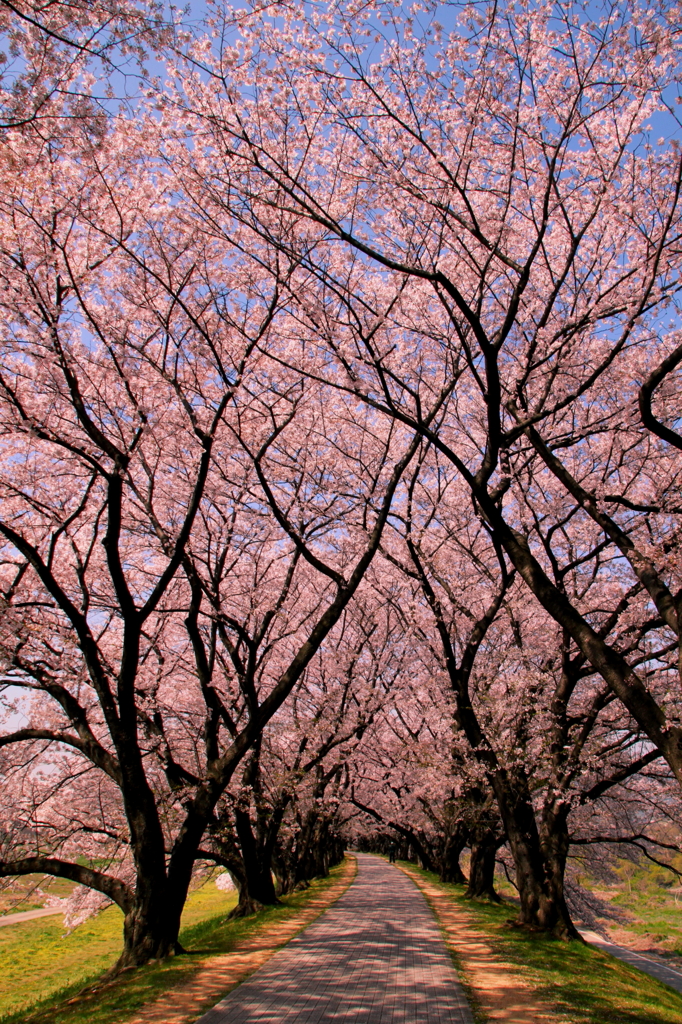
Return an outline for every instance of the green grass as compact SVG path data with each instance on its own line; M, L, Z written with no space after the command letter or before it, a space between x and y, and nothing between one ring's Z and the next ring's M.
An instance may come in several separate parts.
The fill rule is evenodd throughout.
M478 926L488 937L492 948L530 982L541 998L573 1024L679 1024L682 1020L682 996L655 979L636 970L593 947L577 942L567 943L513 929L508 923L515 915L515 908L509 904L499 906L464 899L464 887L439 883L435 874L420 872L472 915Z
M682 956L682 907L676 906L668 895L645 891L631 894L627 893L619 894L611 898L611 904L628 912L629 920L620 925L635 936L646 939L646 948L655 949L659 955L671 955Z
M615 873L620 876L620 882L606 886L599 886L587 878L581 880L587 888L592 888L615 907L625 912L628 918L619 926L632 934L633 939L643 939L641 947L652 949L660 955L671 955L682 956L682 904L680 900L679 882L668 872L646 862L636 865L629 862L621 861L616 863ZM675 859L677 868L682 869L682 856ZM671 892L672 881L677 883Z
M0 1020L17 1019L17 1010L25 1014L28 1008L57 994L74 993L98 977L115 963L120 953L123 917L118 907L111 906L94 918L89 919L66 936L61 916L49 917L0 928ZM235 905L235 896L218 890L210 880L189 896L183 917L184 928L190 930L206 919L223 918Z
M9 914L37 909L44 907L46 895L56 896L60 898L68 896L74 888L73 883L63 879L51 878L38 874L34 874L15 878L7 878L0 880L0 917Z
M0 992L0 1024L120 1024L155 997L186 980L201 967L205 956L228 951L239 941L271 923L275 923L293 915L313 896L337 880L340 868L334 868L329 878L313 882L308 890L283 898L281 904L248 918L232 921L225 919L235 902L235 895L221 892L210 882L190 895L184 914L180 940L190 954L127 972L95 993L76 998L84 985L92 984L115 962L120 952L122 916L117 907L111 907L64 937L61 918L42 919L0 929L0 978L4 987Z

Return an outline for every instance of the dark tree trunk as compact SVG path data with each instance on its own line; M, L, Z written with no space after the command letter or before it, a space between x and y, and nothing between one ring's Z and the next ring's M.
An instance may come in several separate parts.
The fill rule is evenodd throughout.
M287 893L307 886L313 878L327 877L331 868L342 861L345 853L345 845L336 830L334 821L326 815L310 810L303 819L298 819L298 830L285 846L279 845L274 856L275 871L283 893Z
M156 802L143 770L137 747L118 736L118 745L125 768L122 790L127 816L131 831L131 847L136 867L136 879L134 899L124 918L123 950L114 971L142 965L150 960L161 959L182 951L179 941L180 920L192 873L195 850L190 855L178 859L175 878L171 884L167 865L165 840Z
M234 815L238 825L239 838L235 833L232 824L224 818L217 819L210 831L213 850L205 853L207 859L212 859L226 867L232 876L238 891L238 904L230 913L229 918L242 917L255 913L265 905L277 902L271 872L271 857L267 850L263 850L253 833L247 811L243 810ZM247 858L247 850L252 855Z
M440 865L439 877L441 882L464 885L467 881L460 864L460 856L466 844L466 835L458 832L455 836L447 836Z
M545 931L561 939L580 938L572 922L563 895L563 871L559 892L558 882L543 849L525 775L522 771L515 772L513 778L509 774L499 771L493 776L492 781L514 861L520 902L520 911L517 925L533 931Z
M180 916L174 908L175 901L160 897L161 893L156 892L150 898L137 900L133 909L124 917L124 941L123 950L115 968L116 971L145 964L151 960L158 960L183 951L179 943Z
M196 850L190 854L176 859L170 870L166 871L165 856L155 868L151 868L147 858L143 875L138 867L138 874L134 902L124 918L124 941L123 950L114 970L117 971L184 952L179 940L181 917L192 875Z
M290 894L296 886L296 835L292 834L286 844L278 843L273 854L273 869L277 879L279 894Z
M326 847L326 821L312 811L307 814L301 830L299 849L295 871L295 884L309 883L314 877L326 877L329 872L329 859Z
M568 829L568 808L562 804L559 809L551 808L546 812L542 825L542 848L546 867L547 885L554 902L560 910L562 918L569 922L570 928L564 938L582 939L570 918L570 913L566 904L564 883L566 863L570 844Z
M253 832L248 811L237 809L235 813L235 822L243 859L246 885L250 899L262 905L271 905L277 902L272 872L272 848L270 843L259 842Z
M468 888L466 894L467 898L479 898L488 899L494 902L500 902L500 898L494 888L494 880L496 857L498 846L498 840L494 832L487 830L480 833L473 841L471 847L471 857Z

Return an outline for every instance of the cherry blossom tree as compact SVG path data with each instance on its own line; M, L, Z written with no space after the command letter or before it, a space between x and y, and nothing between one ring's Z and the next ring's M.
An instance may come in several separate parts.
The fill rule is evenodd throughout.
M0 7L0 38L5 48L0 76L0 126L6 131L34 131L45 141L71 131L70 122L88 123L93 130L106 114L106 100L111 99L113 80L131 75L136 79L144 79L144 58L169 44L178 34L171 10L154 0L139 3L134 0L80 0L48 2L41 0L6 0Z
M438 846L449 839L448 815L454 816L453 842L472 848L469 895L493 894L494 855L502 843L509 842L521 904L520 923L567 937L577 937L564 896L564 878L572 828L569 819L575 808L586 808L657 760L661 753L649 745L583 656L540 608L529 607L518 581L500 571L498 554L487 530L463 495L457 473L426 446L409 478L406 503L395 505L382 553L404 578L385 591L384 600L397 602L424 666L416 679L430 678L445 689L443 696L421 701L406 685L398 708L384 717L385 732L367 763L355 766L369 793L382 793L382 801L355 795L355 805L408 840L425 866L450 871ZM618 611L602 619L601 631L637 664L656 660L666 653L652 643L658 631L655 621L648 624L634 593L625 591ZM605 599L600 573L594 573L593 562L605 557L603 540L595 529L591 550L556 573L556 582L598 617ZM419 749L425 727L434 738L440 732L431 715L446 721L450 706L451 723L428 776L431 795L426 797L426 779L410 780L406 766L414 756L421 775L429 757ZM649 685L660 696L663 673ZM412 707L412 724L404 725L405 708ZM611 600L615 581L612 577L606 599Z
M326 874L342 853L338 822L339 788L345 788L348 761L361 744L364 735L382 705L402 665L401 650L404 633L391 607L377 607L374 595L365 582L354 604L344 612L338 633L326 643L308 667L290 701L255 744L221 800L199 855L226 866L237 882L240 896L235 916L251 913L261 905L275 902L278 894L307 884L311 878Z
M24 704L27 722L3 734L5 783L24 822L0 861L0 875L49 872L91 887L117 902L125 914L123 966L166 955L176 947L180 916L200 842L234 770L297 684L348 606L376 553L396 489L419 439L382 421L373 428L366 413L344 397L332 405L319 387L290 372L271 373L257 347L278 312L279 288L268 274L255 281L237 246L216 250L186 224L167 180L130 150L130 124L124 121L92 152L25 146L6 153L2 251L3 520L3 651L6 686L31 696ZM67 793L81 793L94 773L105 794L92 821L63 830ZM96 835L86 867L70 841L74 832ZM111 870L94 865L109 839ZM68 787L54 779L64 749ZM332 444L334 461L322 462Z
M455 875L463 842L473 850L472 892L492 890L491 859L504 834L515 861L523 925L574 935L562 888L572 813L627 785L661 757L682 783L677 396L681 352L678 313L680 158L673 102L679 73L679 19L673 4L469 4L407 11L379 0L369 5L210 7L207 24L168 65L169 82L133 112L101 116L61 87L89 90L84 71L158 16L157 7L87 5L67 24L65 6L2 8L27 83L45 70L33 107L22 84L4 99L9 127L0 165L0 334L2 605L0 625L8 710L0 750L13 836L4 836L0 875L42 871L68 877L118 902L126 916L123 967L174 949L182 906L197 857L233 866L247 905L273 900L272 864L286 887L325 867L310 854L317 839L338 851L339 805L396 830L446 877ZM43 111L69 120L44 131Z
M555 581L542 543L535 537L514 484L529 460L528 448L577 504L576 531L591 517L626 560L677 644L676 576L663 549L651 552L647 531L653 514L663 548L668 545L678 461L673 405L680 357L677 308L681 165L673 105L679 62L677 9L670 5L473 4L418 13L378 3L362 9L335 4L309 15L304 6L215 15L230 42L217 53L206 46L192 57L202 71L185 77L166 107L205 142L201 153L173 151L211 229L236 216L263 242L258 258L274 268L275 258L298 262L289 284L293 325L271 357L299 367L423 435L456 467L506 557L532 593L606 681L682 782L681 728L675 707L655 697L646 680ZM635 443L639 467L651 450L660 476L653 488L636 485L622 459ZM612 432L626 425L629 439L611 449Z

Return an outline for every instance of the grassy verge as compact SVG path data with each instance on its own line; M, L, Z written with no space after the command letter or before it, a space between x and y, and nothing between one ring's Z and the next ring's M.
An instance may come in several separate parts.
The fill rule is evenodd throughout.
M52 1006L59 1000L74 995L85 985L92 982L115 963L121 950L122 912L114 905L65 935L61 916L40 919L0 928L0 1020L23 1021L31 1008L42 1003ZM235 905L235 896L219 890L209 881L189 895L183 918L184 930L196 928L200 922L224 917Z
M682 1019L682 996L655 979L636 970L593 947L576 942L567 943L516 930L507 923L516 912L510 904L498 906L464 899L464 887L440 883L433 873L419 872L471 915L476 925L488 938L491 948L515 970L529 982L546 1003L571 1020L572 1024L679 1024Z
M614 941L623 943L643 952L648 951L660 957L673 959L682 957L682 905L680 901L681 889L672 874L654 865L642 862L638 864L621 860L614 863L613 873L617 879L608 885L596 883L587 876L579 879L585 886L614 908L624 913L625 920L617 923L605 920L601 922L607 929ZM682 856L677 856L672 859L678 870L682 868Z
M201 967L208 956L229 951L242 940L273 924L292 916L313 897L337 881L340 869L335 868L329 878L313 882L308 890L282 898L282 904L240 921L227 921L227 916L235 901L234 896L220 892L211 883L189 896L179 940L190 954L127 972L95 993L78 998L77 994L85 984L91 984L114 963L120 951L121 915L117 908L111 907L64 938L60 918L57 925L46 924L56 919L44 919L0 930L0 942L4 931L23 932L15 937L11 950L0 947L0 977L7 989L0 994L0 1024L120 1024L162 993L187 980ZM30 962L34 989L29 989L28 972L20 966L25 960Z

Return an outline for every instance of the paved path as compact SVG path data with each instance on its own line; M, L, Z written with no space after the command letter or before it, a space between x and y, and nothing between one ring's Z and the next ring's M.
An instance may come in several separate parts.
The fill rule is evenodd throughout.
M602 936L590 931L581 931L582 936L590 943L641 971L658 979L677 991L682 992L682 972L656 960L605 940Z
M320 1024L333 1021L349 1024L473 1024L472 1016L432 913L416 885L401 872L377 857L358 854L358 875L348 891L325 914L199 1020L198 1024Z
M63 908L55 907L49 908L41 908L33 910L8 914L0 916L0 927L17 924L26 921L49 916L60 915L64 913Z

